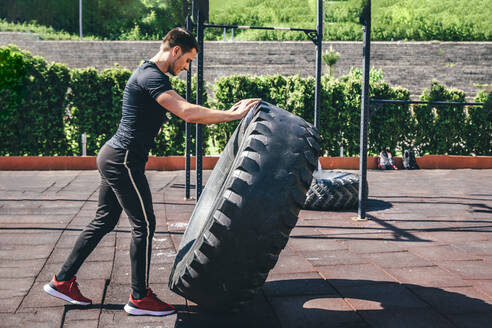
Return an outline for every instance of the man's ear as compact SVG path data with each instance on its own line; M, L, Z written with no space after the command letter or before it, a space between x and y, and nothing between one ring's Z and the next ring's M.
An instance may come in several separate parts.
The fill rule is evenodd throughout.
M176 46L172 48L171 51L172 55L174 56L178 56L181 50L181 47L180 46Z

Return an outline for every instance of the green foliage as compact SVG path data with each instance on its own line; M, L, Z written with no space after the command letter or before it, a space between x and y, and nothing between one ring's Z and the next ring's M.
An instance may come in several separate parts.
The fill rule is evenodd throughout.
M5 19L0 19L0 31L10 32L14 32L33 33L39 36L40 39L45 40L79 40L79 35L75 34L71 34L62 30L55 30L53 27L49 26L40 25L35 21L19 23L14 23L10 22ZM84 34L83 40L99 40L100 38L93 36L85 36Z
M27 70L27 65L22 54L18 52L18 49L2 47L0 50L0 133L0 155L8 154L5 151L18 148L16 132L16 127L18 123L18 108L20 100L23 83Z
M130 76L130 71L126 69L117 67L104 70L100 75L94 68L78 69L71 70L70 92L68 96L70 107L70 114L66 121L66 128L65 132L70 143L72 153L79 156L82 152L81 141L82 132L87 134L87 155L95 155L105 142L115 133L121 118L121 109L123 92L126 82Z
M329 76L334 76L334 67L340 57L340 53L334 51L332 47L330 47L330 50L326 50L322 55L322 58L325 63L328 67Z
M286 0L282 1L270 0L245 0L241 1L235 1L230 4L224 4L224 2L220 2L215 5L211 1L210 22L224 24L232 24L254 26L277 26L307 28L315 28L316 22L316 9L315 5L316 1L310 0ZM266 30L235 30L234 38L240 40L310 40L303 32L272 31ZM219 29L207 29L205 35L207 39L214 40L221 40L223 37L223 30Z
M401 0L392 1L381 0L373 2L373 38L377 40L431 40L454 41L492 41L492 22L489 18L492 14L492 7L488 1L476 0L444 0L440 1L426 0L407 1Z
M167 32L176 26L185 26L185 18L187 14L188 2L187 0L183 0L179 1L171 0L164 1L160 0L140 0L142 7L142 14L135 20L131 29L126 29L122 31L119 37L120 40L159 40L163 39Z
M415 40L470 41L492 41L492 22L489 18L492 14L492 6L485 1L479 0L446 0L442 1L424 0L409 1L399 0L392 1L384 0L373 0L372 5L372 28L371 39L376 40ZM325 40L362 40L362 31L357 19L362 11L364 0L350 0L341 2L328 2L325 8L325 21L335 23L325 30Z
M65 65L50 63L12 46L0 48L0 155L81 155L81 133L87 133L87 153L92 156L115 132L120 121L123 91L131 72L118 66L99 72L92 68L69 70ZM376 154L382 149L387 149L394 153L408 147L416 149L422 154L463 154L492 155L492 92L483 90L477 95L476 102L485 102L484 106L443 106L422 105L411 108L407 105L386 104L374 107L370 117L368 153ZM359 154L361 94L362 73L360 69L352 69L349 74L336 79L325 75L321 82L321 107L320 116L321 150L322 155L337 156L342 146L345 157ZM215 98L209 102L204 91L205 106L211 106L224 111L241 99L258 97L291 112L313 123L315 79L296 76L285 77L280 75L263 76L235 75L219 79L214 86ZM166 113L169 119L162 127L151 154L159 156L184 154L185 142L185 122L171 113ZM398 87L392 87L385 82L383 72L373 69L370 73L370 97L405 100L410 98L408 90ZM204 129L204 143L221 152L239 122L228 122L209 126ZM421 98L425 101L446 101L461 102L465 100L465 95L462 91L446 88L435 81L429 90L425 90ZM172 86L181 96L185 97L186 82L172 77ZM192 99L196 97L196 77L193 77Z
M0 133L0 154L5 155L64 155L69 153L64 134L64 125L63 121L66 105L66 92L69 81L69 70L63 65L52 63L48 63L40 57L35 57L14 47L0 47L1 61L0 86L0 105L2 109Z
M372 0L372 40L431 40L454 41L492 41L492 8L490 1L478 0L416 0L412 1L396 0ZM185 26L185 18L189 11L190 0L83 0L83 10L84 34L92 39L149 40L160 40L173 26ZM312 28L316 28L316 0L211 0L210 5L210 23L226 24ZM44 39L78 39L79 30L78 1L50 0L4 0L0 9L0 17L6 18L0 22L0 30L31 31L40 35ZM362 31L359 20L365 0L350 0L346 1L325 1L324 8L325 23L324 40L362 40ZM239 40L310 40L303 32L260 30L235 30L235 38ZM223 40L223 29L205 29L205 38L209 40ZM230 29L227 33L227 38L231 37Z
M372 39L377 40L432 40L455 41L492 41L492 6L487 1L479 0L448 0L440 1L428 0L404 1L372 0ZM241 0L229 5L219 2L211 9L211 21L215 23L246 25L275 26L285 26L311 28L315 28L316 22L316 1L309 1L307 6L304 0L277 1L271 0ZM362 31L359 20L365 0L349 0L347 1L325 1L324 11L326 27L324 33L324 40L362 40ZM270 31L245 30L235 32L235 38L242 40L309 40L303 33ZM218 40L222 39L222 31L207 31L206 36L210 39Z
M485 155L492 156L492 91L482 90L475 99L475 102L481 102L485 104L484 106L472 106L468 108L467 127L467 150L478 155Z
M71 114L66 124L66 134L71 143L71 149L74 154L81 154L81 136L84 131L87 135L87 155L95 155L102 146L116 131L121 119L122 98L125 85L131 74L129 70L119 67L104 70L100 75L94 68L72 70L71 79L71 93L69 94ZM155 145L150 153L156 156L179 155L184 154L185 144L185 122L169 112L165 112L168 119L163 125L160 132L155 141ZM171 78L172 87L185 98L186 84L177 78ZM204 140L209 136L204 128ZM193 87L193 97L195 97L195 87ZM203 95L206 103L206 94Z
M414 122L412 118L412 114L409 105L397 104L384 104L379 106L371 106L372 114L370 117L369 134L369 142L368 149L370 153L377 154L383 149L389 150L391 153L395 154L397 150L407 149L412 146L411 130L413 131ZM410 94L408 90L400 87L392 87L385 82L371 84L371 97L382 99L405 100L410 100Z
M79 34L79 1L52 0L48 1L44 0L3 0L0 9L0 17L5 18L10 22L21 23L35 23L45 26L50 26L55 30L77 35ZM117 39L122 32L130 30L138 19L144 15L145 7L141 1L131 0L83 0L83 31L84 35L93 35L103 39ZM50 35L56 37L56 35Z
M322 154L333 156L338 156L342 145L346 156L351 156L359 153L359 143L361 75L360 70L354 69L350 74L339 79L324 77L322 81L320 123L320 130L322 137L321 144ZM284 77L279 75L269 76L260 76L236 75L219 79L215 85L215 106L219 109L225 110L241 99L258 97L300 116L309 122L314 122L314 96L315 82L314 78L302 78L298 76ZM376 153L383 148L393 149L408 144L408 133L411 114L407 106L386 105L372 116L376 124L372 125L370 131L371 138L370 151ZM382 98L399 99L409 99L408 89L392 88L382 81L382 72L378 70L372 70L370 75L371 83L371 94ZM235 129L236 124L218 124L212 127L212 137L219 150L222 150ZM400 128L395 124L403 124Z
M463 106L446 106L420 105L414 107L415 117L417 121L415 132L415 142L421 153L442 154L467 154L467 148L465 143L466 127L466 113ZM448 90L445 86L434 81L430 89L426 89L420 99L424 101L438 101L461 102L465 102L465 95L463 91L454 89Z
M33 57L28 53L13 47L0 47L0 134L0 155L82 155L81 134L87 133L87 155L95 155L100 148L116 131L121 119L122 98L124 89L131 72L124 68L118 66L99 72L93 68L69 70L66 66L59 64L49 64L40 57ZM170 113L165 114L170 118L162 127L151 154L159 156L184 154L185 142L185 122ZM186 87L185 82L173 77L171 80L173 88L184 97ZM203 132L204 141L209 138L208 130L204 127ZM204 90L204 105L208 106L207 94ZM193 83L193 98L195 98L195 83Z

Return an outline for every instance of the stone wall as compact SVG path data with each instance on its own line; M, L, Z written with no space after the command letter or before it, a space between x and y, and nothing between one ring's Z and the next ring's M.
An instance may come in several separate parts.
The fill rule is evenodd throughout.
M399 85L409 89L414 97L418 97L424 89L429 87L433 78L449 86L464 90L469 97L474 97L479 89L473 84L492 84L492 42L373 42L371 46L371 67L383 69L386 81L394 85ZM233 42L211 41L204 44L204 77L207 82L212 82L219 77L234 74L273 74L315 76L315 48L313 42ZM14 44L50 61L65 63L70 67L94 67L100 70L118 64L133 70L141 60L151 58L159 48L160 41L42 41L34 34L0 32L0 45ZM362 67L362 42L324 42L323 49L332 48L342 54L335 68L336 75L346 74L351 67ZM196 60L193 69L196 73Z

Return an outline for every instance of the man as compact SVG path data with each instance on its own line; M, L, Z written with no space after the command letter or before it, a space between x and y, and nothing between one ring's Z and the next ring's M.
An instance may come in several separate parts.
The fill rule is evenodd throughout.
M150 191L145 174L145 165L148 158L148 153L154 143L154 139L166 117L166 109L188 122L210 124L241 119L260 99L249 99L238 102L227 111L214 110L187 102L172 89L169 79L164 73L176 75L181 71L187 69L199 50L197 42L190 32L181 28L175 28L166 35L157 54L137 68L127 82L123 95L122 118L117 132L101 149L97 157L97 164L101 177L98 208L95 217L80 234L71 253L60 270L49 283L44 286L44 290L51 295L79 305L88 305L93 302L82 295L77 284L75 274L103 236L114 229L123 209L128 216L132 226L130 251L131 265L131 291L128 302L123 309L131 315L168 315L175 312L175 308L160 300L149 287L149 273L152 239L155 229L155 219Z

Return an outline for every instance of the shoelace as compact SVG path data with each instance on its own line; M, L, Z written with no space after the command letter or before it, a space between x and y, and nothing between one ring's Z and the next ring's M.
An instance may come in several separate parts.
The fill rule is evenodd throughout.
M154 292L149 288L149 294L148 296L156 300L158 303L163 304L164 304L164 302L160 300Z
M78 283L75 280L75 278L72 278L72 280L70 280L69 290L70 292L74 292L78 296L82 296L78 287Z

